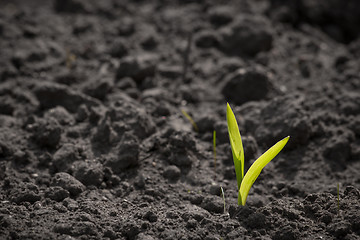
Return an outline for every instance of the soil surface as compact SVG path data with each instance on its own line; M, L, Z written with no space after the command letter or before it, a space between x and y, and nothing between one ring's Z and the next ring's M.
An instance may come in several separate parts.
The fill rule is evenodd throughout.
M305 239L360 239L360 16L360 1L324 0L299 0L183 1L49 0L13 1L1 0L0 8L0 239L133 239L140 240L163 239L269 239L282 240ZM265 167L249 193L246 206L237 206L237 187L226 121L226 102L230 103L238 120L245 151L245 170L265 151L282 138L292 136L283 151ZM216 130L216 159L213 150L213 130Z

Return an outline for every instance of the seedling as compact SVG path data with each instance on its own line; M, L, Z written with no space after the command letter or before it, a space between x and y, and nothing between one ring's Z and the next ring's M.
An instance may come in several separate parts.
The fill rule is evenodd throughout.
M221 188L221 192L223 200L223 201L224 215L226 212L226 205L224 191L222 187L219 188Z
M278 142L258 158L251 166L244 177L244 152L240 133L236 119L234 114L229 104L227 102L227 121L229 137L231 146L232 152L236 175L238 188L238 205L244 206L246 202L248 194L253 184L265 166L280 152L289 140L290 136L283 139Z
M185 116L192 125L195 131L197 132L199 131L198 128L197 124L195 122L189 114L183 109L181 109L182 114Z
M217 161L216 146L216 130L214 130L213 133L213 150L214 166L214 171L216 174L216 165Z

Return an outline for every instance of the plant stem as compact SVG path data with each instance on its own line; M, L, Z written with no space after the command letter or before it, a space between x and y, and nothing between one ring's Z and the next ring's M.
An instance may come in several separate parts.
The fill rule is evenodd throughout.
M222 195L224 206L224 215L226 212L226 206L224 192L222 186L221 188L220 186Z
M182 114L187 118L192 125L195 131L197 132L199 131L197 125L190 115L183 109L181 109Z
M216 150L216 130L214 130L213 133L213 148L214 164L214 172L216 173L216 165L217 161ZM215 175L216 178L216 174Z
M242 199L241 194L239 189L238 194L238 203L239 207L240 205L244 206L242 203Z

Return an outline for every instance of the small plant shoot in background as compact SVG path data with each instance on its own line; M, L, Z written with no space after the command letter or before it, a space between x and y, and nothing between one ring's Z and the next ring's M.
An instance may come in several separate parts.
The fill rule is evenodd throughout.
M191 116L183 109L181 109L182 114L185 116L192 125L195 131L197 132L199 131L198 128L197 124L195 122Z
M217 156L216 151L216 132L214 129L213 134L213 150L214 166L214 172L216 173Z
M223 202L224 214L226 214L226 205L224 191L222 187L220 187L223 200Z
M246 202L248 194L253 184L265 166L280 152L289 140L290 136L283 139L278 142L263 154L253 163L244 176L244 152L240 133L236 119L234 114L229 104L227 102L227 121L229 137L231 146L237 181L238 189L238 205L244 206Z

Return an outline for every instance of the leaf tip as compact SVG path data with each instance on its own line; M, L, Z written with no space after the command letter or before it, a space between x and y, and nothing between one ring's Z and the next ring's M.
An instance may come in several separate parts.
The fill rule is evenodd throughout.
M227 113L230 109L231 110L230 104L227 102Z

